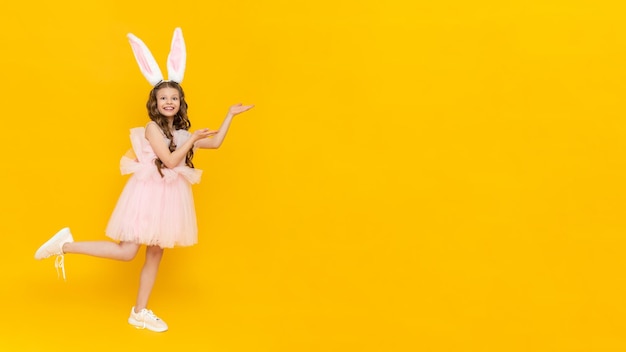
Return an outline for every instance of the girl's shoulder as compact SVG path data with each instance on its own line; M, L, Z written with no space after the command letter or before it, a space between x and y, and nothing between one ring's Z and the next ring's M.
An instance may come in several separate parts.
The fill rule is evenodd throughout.
M150 121L146 123L145 127L146 129L150 126L152 125L160 129L158 125L155 121Z
M169 140L165 134L157 123L153 121L149 121L146 125L144 129L145 138L148 139L150 134L154 135L156 129L160 135L161 135L164 140L169 141Z
M154 121L149 121L147 124L146 122L145 129L147 133L148 129L157 129L164 137L165 135L160 126Z

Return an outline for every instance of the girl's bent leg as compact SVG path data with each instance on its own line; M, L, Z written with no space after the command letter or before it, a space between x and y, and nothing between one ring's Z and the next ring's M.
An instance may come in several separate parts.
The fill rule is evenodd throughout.
M117 260L128 261L132 260L136 255L139 249L140 245L132 242L123 242L117 243L109 241L83 241L79 242L71 242L63 244L63 253L69 253L82 254Z
M148 300L155 282L160 262L164 252L163 248L156 246L148 246L146 249L146 257L144 265L141 272L139 287L135 308L135 312L139 312L143 309L147 307Z

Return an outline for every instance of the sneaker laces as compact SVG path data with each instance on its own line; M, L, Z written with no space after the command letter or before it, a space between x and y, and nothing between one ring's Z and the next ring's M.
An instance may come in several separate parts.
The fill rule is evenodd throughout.
M58 255L55 260L55 268L57 272L57 277L60 278L59 268L61 270L64 281L66 281L66 275L64 265L64 255L62 254L60 255Z
M147 316L151 319L156 320L160 320L151 310L145 309L142 311L144 317Z
M149 318L153 320L160 320L152 311L144 308L141 311L138 315L140 315L142 319L142 326L141 327L137 326L138 329L145 329L146 327L146 317Z

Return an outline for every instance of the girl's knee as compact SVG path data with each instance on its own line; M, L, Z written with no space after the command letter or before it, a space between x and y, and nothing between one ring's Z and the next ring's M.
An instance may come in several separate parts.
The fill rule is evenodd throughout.
M148 246L146 249L146 256L147 260L160 260L164 252L164 249L158 246Z
M135 258L140 246L133 243L123 242L119 244L122 249L121 255L120 259L124 261L130 261Z

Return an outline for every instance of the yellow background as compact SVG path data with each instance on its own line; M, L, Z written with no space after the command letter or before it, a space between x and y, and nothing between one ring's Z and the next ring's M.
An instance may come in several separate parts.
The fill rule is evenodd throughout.
M626 8L617 1L451 1L135 1L7 2L0 13L3 124L1 178L0 350L121 350L292 351L626 351L626 186L624 98L626 91ZM52 260L34 261L35 249L61 227L70 226L77 240L102 240L107 220L127 177L119 176L118 159L129 148L128 129L146 124L145 102L150 87L135 63L125 34L132 31L149 46L163 70L175 26L182 26L188 50L185 86L193 127L217 128L231 103L256 104L253 110L237 117L221 150L198 152L194 164L205 171L201 185L194 186L200 233L200 245L166 251L150 306L171 328L164 335L135 330L125 322L134 301L142 254L130 263L67 255L68 283L57 280Z

